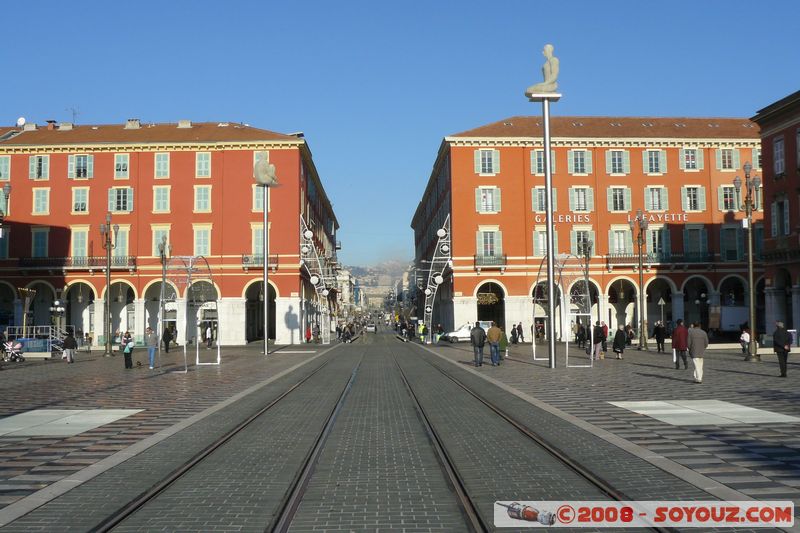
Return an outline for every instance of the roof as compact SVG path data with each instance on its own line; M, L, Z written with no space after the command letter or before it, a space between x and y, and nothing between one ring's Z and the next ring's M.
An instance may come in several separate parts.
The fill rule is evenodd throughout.
M800 91L795 92L777 101L758 111L756 115L751 119L761 124L790 113L795 112L800 108Z
M621 117L551 116L551 136L565 138L583 137L592 138L692 138L754 139L759 138L759 127L747 118L694 118L652 117ZM506 138L543 137L542 118L537 116L516 116L450 136L461 138L484 138L491 137Z
M192 123L190 127L180 127L174 123L149 124L143 122L139 128L126 128L124 124L102 125L76 125L69 128L62 125L50 129L46 126L41 126L34 130L25 130L21 128L5 128L20 132L7 140L0 140L0 146L8 146L94 144L143 144L168 142L172 143L274 141L299 141L298 136L282 134L237 123L218 122ZM0 127L0 134L5 130Z

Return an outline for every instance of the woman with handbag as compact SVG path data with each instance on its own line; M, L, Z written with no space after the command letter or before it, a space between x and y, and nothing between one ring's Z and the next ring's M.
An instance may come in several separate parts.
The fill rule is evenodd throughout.
M623 359L622 354L623 354L627 339L627 336L623 327L625 326L619 325L616 333L614 337L612 348L615 354L617 359Z

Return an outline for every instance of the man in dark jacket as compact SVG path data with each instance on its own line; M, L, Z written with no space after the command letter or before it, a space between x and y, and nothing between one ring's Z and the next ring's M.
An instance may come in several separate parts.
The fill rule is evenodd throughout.
M593 338L592 357L596 360L604 358L604 353L602 348L605 343L605 337L604 330L599 321L597 321L593 329Z
M655 338L657 345L657 352L662 353L665 349L664 345L665 343L666 333L666 329L662 323L659 320L654 327L653 337Z
M788 331L785 328L783 322L777 320L776 325L776 329L773 333L773 342L774 350L777 355L780 369L780 377L787 377L787 363L788 355L791 346L792 338Z
M482 327L481 327L479 322L475 322L475 327L471 328L470 337L474 352L475 367L479 367L482 366L483 355L483 351L486 340L486 333Z
M69 331L63 341L62 346L67 363L74 363L74 353L78 346L76 340L71 331Z
M683 319L677 319L676 326L672 333L672 346L675 353L674 363L676 369L680 369L680 361L683 360L684 369L688 369L687 351L688 347L688 329L683 323Z
M623 359L622 355L624 351L626 344L626 336L623 325L619 325L616 333L614 337L613 342L612 348L615 354L617 359Z
M702 383L703 377L703 364L704 354L709 343L708 335L702 330L699 322L694 322L688 333L688 347L689 355L692 357L695 368L694 375L695 383Z

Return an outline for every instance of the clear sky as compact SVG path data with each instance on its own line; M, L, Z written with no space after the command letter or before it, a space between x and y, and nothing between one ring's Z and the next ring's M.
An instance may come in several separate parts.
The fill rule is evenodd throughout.
M72 121L71 107L78 108L77 124L120 123L132 116L149 122L234 121L285 133L303 130L340 223L341 259L347 264L368 265L387 259L412 259L413 235L409 226L443 137L511 116L540 114L541 108L523 97L524 88L541 80L542 46L551 41L562 66L559 82L564 97L551 108L554 115L692 116L750 117L759 109L800 88L800 45L797 40L798 0L743 1L739 0L602 1L474 0L393 2L336 0L274 1L71 1L3 2L4 40L0 55L3 70L0 124L11 125L20 115L40 124L47 119Z

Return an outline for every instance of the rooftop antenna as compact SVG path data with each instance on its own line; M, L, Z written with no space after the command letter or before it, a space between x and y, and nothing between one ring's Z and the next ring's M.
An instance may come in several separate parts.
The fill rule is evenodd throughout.
M65 111L67 111L71 112L72 118L72 123L74 124L76 123L76 119L79 114L79 108L76 106L72 106L65 109Z

